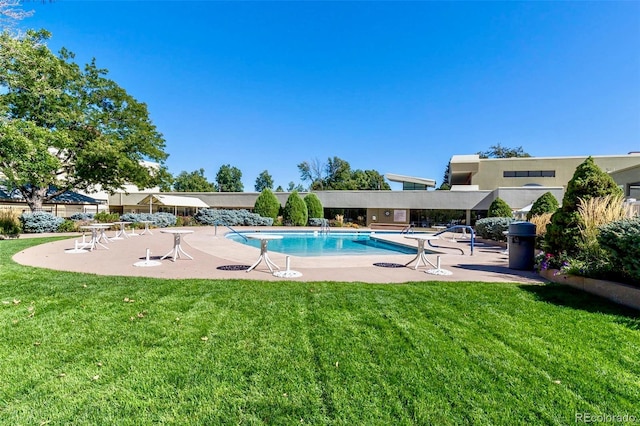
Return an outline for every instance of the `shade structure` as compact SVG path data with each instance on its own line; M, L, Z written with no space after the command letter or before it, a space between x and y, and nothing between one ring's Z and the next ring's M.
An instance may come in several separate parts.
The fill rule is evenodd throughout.
M138 205L149 205L149 213L152 213L153 204L160 206L170 207L174 207L174 214L177 214L177 207L188 208L209 208L209 205L197 197L192 197L171 195L151 194L140 201Z

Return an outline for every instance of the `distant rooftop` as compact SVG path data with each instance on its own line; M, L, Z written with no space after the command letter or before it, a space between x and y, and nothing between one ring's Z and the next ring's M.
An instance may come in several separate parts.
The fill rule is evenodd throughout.
M436 185L436 180L431 179L416 177L407 176L389 173L385 174L385 178L393 182L405 183L409 183L421 185L434 188Z

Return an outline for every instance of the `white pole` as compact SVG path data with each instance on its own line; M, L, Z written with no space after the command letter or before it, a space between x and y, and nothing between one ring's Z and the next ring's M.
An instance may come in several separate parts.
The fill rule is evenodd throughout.
M149 261L150 259L150 250L148 247L146 250L146 261Z
M286 256L286 271L289 271L290 269L290 256Z

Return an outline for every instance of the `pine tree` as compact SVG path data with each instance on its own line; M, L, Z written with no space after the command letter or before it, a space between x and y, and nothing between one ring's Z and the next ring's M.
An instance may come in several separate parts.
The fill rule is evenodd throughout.
M622 192L611 176L600 169L595 163L592 157L588 157L584 162L577 167L572 178L568 183L562 203L562 207L554 213L548 226L545 238L546 251L552 254L558 254L565 252L570 256L578 254L581 237L580 227L584 224L577 209L581 199L585 201L595 197L602 197L608 195L621 196Z

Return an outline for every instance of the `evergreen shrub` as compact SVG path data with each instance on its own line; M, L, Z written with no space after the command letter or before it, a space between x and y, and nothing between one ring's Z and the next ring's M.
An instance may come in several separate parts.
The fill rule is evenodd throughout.
M556 255L564 251L570 257L579 255L582 238L581 228L585 227L584 223L578 211L578 207L581 202L590 200L595 197L616 196L622 195L622 191L617 185L611 176L600 169L595 163L592 157L589 157L577 167L572 178L568 183L562 203L562 207L554 213L548 226L545 238L545 247L547 252Z
M267 218L271 218L274 220L277 218L281 207L280 202L273 192L269 189L265 187L255 201L254 206L253 212L258 215Z
M31 213L22 213L19 218L22 225L22 228L25 233L37 233L56 232L58 228L64 221L64 219L56 216L48 212L35 212Z
M557 200L554 195L550 192L546 192L536 200L532 205L531 210L527 214L526 218L529 220L534 216L538 216L547 213L554 213L558 209L559 205Z
M147 213L126 213L120 216L120 221L126 221L134 223L138 223L142 221L151 221L154 226L161 228L173 226L176 224L177 220L176 216L170 213L160 212L151 214Z
M218 209L202 209L193 217L197 222L204 225L215 225L238 226L271 226L273 223L273 219L269 217L263 217L255 213L250 212L245 209L234 210Z
M65 219L60 225L57 230L57 232L74 232L78 231L78 228L77 223L71 220L67 219Z
M491 204L488 211L488 217L500 217L511 218L513 215L512 211L509 205L505 201L498 197Z
M604 250L608 252L611 264L616 270L620 271L621 277L623 281L640 286L640 217L633 218L612 222L601 227L597 238L600 245Z
M315 193L309 193L303 199L307 207L308 218L324 218L324 209L322 204L319 198Z
M120 215L116 213L99 212L94 215L94 219L96 222L103 223L110 223L118 221L120 217Z
M294 226L305 226L308 221L308 216L307 205L297 191L293 191L288 198L283 211L283 220L285 225Z
M90 221L94 219L95 214L91 213L79 212L80 213L75 213L69 217L70 220L79 221Z
M475 226L475 232L480 238L489 239L497 241L506 241L507 239L504 232L509 230L509 226L514 220L513 218L507 217L488 217L476 221Z

